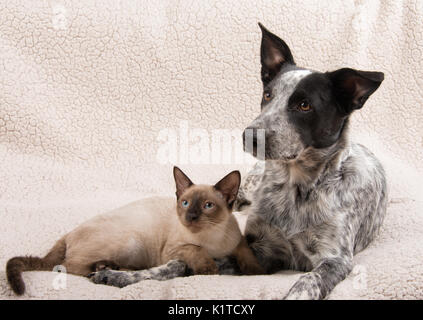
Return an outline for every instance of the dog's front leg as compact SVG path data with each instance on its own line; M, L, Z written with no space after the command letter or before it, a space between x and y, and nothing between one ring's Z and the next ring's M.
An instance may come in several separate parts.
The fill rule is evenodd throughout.
M136 271L101 270L90 274L89 277L95 284L104 284L121 288L144 280L158 280L162 281L184 276L187 274L187 267L186 263L180 260L171 260L166 264L148 269Z
M313 300L322 299L326 297L339 282L346 278L347 275L351 272L352 266L352 262L350 258L337 257L339 258L330 258L324 259L310 272L300 277L296 283L292 287L284 299L293 300Z

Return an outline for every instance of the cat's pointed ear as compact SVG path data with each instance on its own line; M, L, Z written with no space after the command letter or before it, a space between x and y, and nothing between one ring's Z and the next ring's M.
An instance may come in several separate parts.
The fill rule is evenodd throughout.
M233 203L235 202L240 185L241 181L241 176L239 171L233 171L220 180L219 182L215 184L214 188L220 192L223 196L229 208L232 209Z
M175 166L174 165L173 171L176 187L176 192L177 200L184 193L186 189L193 185L193 183L182 171L182 170Z
M280 38L269 31L260 23L259 23L262 33L261 50L260 48L261 62L262 67L261 72L261 76L264 87L278 74L284 64L291 64L295 65L294 59L290 50L287 44Z
M349 114L355 110L362 108L367 99L376 91L384 79L384 74L381 72L376 72L362 71L349 68L344 68L328 73L330 79L332 83L335 96L342 110L345 114Z

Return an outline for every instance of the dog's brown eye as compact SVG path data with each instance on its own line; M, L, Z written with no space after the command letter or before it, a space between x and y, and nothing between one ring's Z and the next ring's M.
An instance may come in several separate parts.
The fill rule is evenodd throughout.
M302 111L306 112L311 110L312 108L310 104L306 101L302 101L298 106L298 108Z
M270 101L272 97L272 94L270 92L266 91L265 93L264 91L263 98L265 101Z

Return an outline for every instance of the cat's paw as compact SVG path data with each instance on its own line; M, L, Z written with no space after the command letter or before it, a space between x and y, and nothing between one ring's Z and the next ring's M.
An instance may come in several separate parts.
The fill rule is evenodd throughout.
M265 274L265 272L263 268L257 263L254 263L250 264L240 264L240 266L239 266L243 275L261 275Z
M91 281L97 284L103 284L117 287L122 288L132 283L136 282L132 274L128 272L123 271L119 271L104 269L106 270L102 270L95 272L91 273L88 277L89 277Z
M100 260L102 261L98 261L92 264L91 269L91 271L95 272L103 270L119 270L119 266L115 263L113 261L105 260Z
M194 267L193 268L194 274L197 275L211 275L218 274L219 271L217 265L213 262L214 263L210 263L198 265Z

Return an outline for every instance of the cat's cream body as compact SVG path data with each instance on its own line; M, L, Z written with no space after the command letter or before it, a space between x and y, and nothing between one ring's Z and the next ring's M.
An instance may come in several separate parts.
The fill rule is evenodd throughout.
M63 265L68 273L87 276L96 271L108 269L151 270L164 264L175 262L179 265L183 264L178 275L189 271L195 274L218 274L218 268L213 258L220 258L232 254L237 260L243 274L253 274L262 271L241 233L237 222L232 213L232 206L236 198L241 178L238 171L233 171L213 186L207 185L196 185L176 166L174 172L176 187L176 198L157 197L145 198L88 220L61 238L45 257L15 257L9 260L6 266L7 279L16 294L24 294L25 286L22 277L22 272L32 270L52 270L55 265ZM115 285L113 281L107 283L107 278L98 279L99 272L94 278L94 282ZM117 281L118 286L134 283L133 279L128 282ZM167 279L172 275L160 276L160 279Z
M215 226L208 227L196 233L192 232L182 225L176 213L176 204L174 198L160 197L151 197L137 201L107 213L92 218L63 237L66 244L66 256L63 264L70 273L86 275L93 271L90 268L93 262L102 260L113 261L122 268L126 268L136 270L149 268L163 264L177 257L178 248L185 245L190 244L204 248L212 258L219 258L231 254L239 243L241 239L241 233L235 218L232 214L224 221Z

